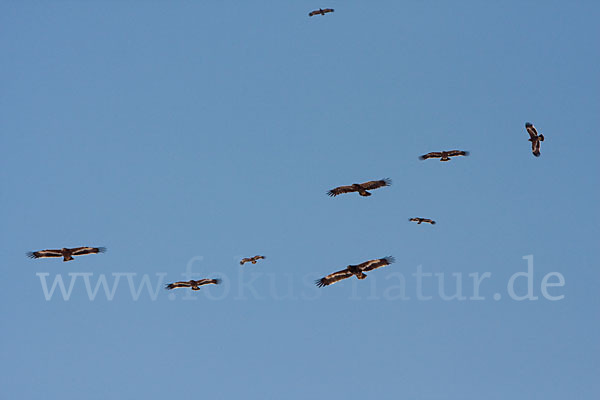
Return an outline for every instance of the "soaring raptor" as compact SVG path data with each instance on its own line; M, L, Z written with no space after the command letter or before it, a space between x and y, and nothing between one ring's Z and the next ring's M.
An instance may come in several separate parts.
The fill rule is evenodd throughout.
M316 285L319 287L323 287L355 275L359 279L364 279L368 276L364 273L393 263L396 260L391 256L385 257L385 258L372 260L356 265L349 265L346 269L335 272L325 277L315 281Z
M311 17L317 15L324 15L327 13L334 12L334 9L328 8L324 9L321 9L312 11L308 14L310 18Z
M540 155L540 149L541 141L544 141L544 136L541 134L538 135L538 133L535 127L531 123L527 122L525 125L527 131L530 137L531 138L527 140L532 143L532 152L534 156L539 157Z
M257 256L246 258L244 258L240 261L240 265L244 265L247 262L251 262L252 264L256 264L258 259L266 259L266 257L264 256L258 255Z
M343 193L358 192L362 196L371 196L371 193L367 191L391 185L391 180L388 178L376 181L371 181L359 184L355 183L349 186L343 186L337 187L327 192L328 195L334 197Z
M196 280L185 281L181 281L168 284L165 287L165 289L170 290L177 288L182 288L191 287L192 290L200 290L200 286L211 284L217 284L221 283L219 279L203 279L195 281Z
M469 152L467 151L455 150L449 150L451 151L431 152L426 154L419 157L421 160L425 160L431 158L441 158L440 161L450 161L450 157L459 156L468 156Z
M415 218L410 218L409 221L417 222L417 224L420 224L424 222L427 223L432 224L432 225L437 223L433 220L427 218L413 217Z
M73 256L78 256L82 255L91 254L104 253L107 249L104 247L80 247L76 248L67 248L47 250L43 250L32 252L28 252L27 255L30 258L40 258L63 257L64 262L68 261L73 260Z

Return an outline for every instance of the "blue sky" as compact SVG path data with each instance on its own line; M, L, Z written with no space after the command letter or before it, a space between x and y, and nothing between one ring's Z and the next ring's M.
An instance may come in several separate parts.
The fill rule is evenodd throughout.
M98 399L189 397L213 398L550 399L598 397L599 316L598 227L598 135L600 100L598 29L600 5L592 1L425 2L421 1L239 2L72 2L1 2L0 7L0 93L3 265L2 388L7 398ZM128 280L137 287L145 275L152 285L183 279L188 264L199 277L221 276L224 283L201 291L131 295ZM312 281L345 266L393 254L397 263L370 273L365 281L347 280L317 291ZM69 261L26 259L26 251L86 245L107 246L108 253ZM425 278L422 290L433 299L418 301L415 272L443 275L447 293L453 293L453 274L460 274L466 300L443 301L438 294L438 276ZM394 182L365 199L353 193L330 199L324 192L337 186L388 177ZM534 301L515 301L508 296L507 283L513 274L526 271L532 254ZM469 150L471 155L443 163L416 159L422 153L454 148ZM85 276L94 287L102 275L111 284L122 274L111 301L101 291L92 302L85 288ZM47 300L40 282L58 277L75 285L67 301L57 291ZM544 275L555 272L564 276L565 286L548 289L563 300L550 301L540 294ZM530 120L545 137L539 158L533 157L523 124ZM472 300L472 274L491 274L479 289L485 300ZM239 267L239 258L263 253L268 258L255 266ZM439 221L435 226L410 224L408 217L427 216ZM336 8L333 14L308 18L308 12L319 7ZM517 278L514 290L521 295L528 289L524 278ZM403 277L407 299L393 297Z

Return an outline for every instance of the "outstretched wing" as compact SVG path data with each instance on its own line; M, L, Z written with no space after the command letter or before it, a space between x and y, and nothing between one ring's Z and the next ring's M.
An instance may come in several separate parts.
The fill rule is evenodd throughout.
M222 281L219 279L202 279L198 281L196 281L197 286L200 286L210 284L218 284Z
M62 257L62 250L52 249L50 250L44 250L33 252L28 252L27 255L30 258L41 258L58 257Z
M373 270L390 264L394 262L395 261L394 257L390 256L384 258L367 261L358 265L359 270L364 271L364 272Z
M414 218L409 218L409 221L414 222L418 222L419 220L419 218L413 217Z
M324 11L322 12L327 13L334 12L334 9L328 8L322 10Z
M345 270L338 271L331 274L327 276L315 281L315 282L318 287L322 287L330 285L344 279L348 278L352 276L352 273L347 269L343 269Z
M442 153L440 152L432 152L428 153L419 157L421 160L425 160L431 158L440 158L442 157Z
M540 155L540 150L541 144L539 139L537 138L536 138L532 140L532 152L534 156L539 157Z
M525 125L527 131L530 136L531 139L534 140L538 137L538 133L535 127L531 123L527 122Z
M334 197L341 194L353 192L356 192L357 190L355 187L351 186L341 186L333 189L327 192L328 196Z
M425 222L429 223L433 225L433 224L437 224L436 223L434 220L430 219L423 219L423 222Z
M244 258L240 261L240 265L244 265L244 263L249 262L252 260L249 258Z
M449 157L456 156L468 156L469 154L469 152L467 151L456 150L452 150L447 152Z
M252 258L254 259L252 260L256 261L260 259L266 259L266 257L264 256L258 255Z
M176 282L165 285L165 289L170 290L177 288L187 287L191 287L193 285L189 282L181 281L177 282Z
M376 181L371 181L360 184L361 187L366 190L370 190L375 189L386 186L390 186L391 184L391 179L387 178L384 178L384 179Z
M94 254L107 252L105 247L100 247L96 248L92 247L80 247L78 248L69 249L72 250L72 255L75 256L90 254Z

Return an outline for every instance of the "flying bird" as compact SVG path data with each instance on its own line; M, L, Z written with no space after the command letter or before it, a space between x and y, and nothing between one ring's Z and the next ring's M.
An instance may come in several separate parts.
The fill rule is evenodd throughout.
M319 287L327 286L339 281L350 277L354 275L359 279L364 279L368 276L364 273L393 263L396 260L391 256L389 256L384 258L372 260L356 265L349 265L346 269L335 272L325 277L315 281L315 284Z
M539 157L540 155L540 149L541 141L544 141L544 136L541 134L538 135L538 133L535 127L531 123L527 122L525 125L527 131L531 139L527 139L532 143L532 152L534 156Z
M433 220L427 218L413 217L415 218L410 218L409 221L413 221L418 223L416 224L420 224L424 222L427 223L428 223L433 225L437 223Z
M191 287L192 290L200 290L200 286L211 284L218 284L221 282L220 279L203 279L195 281L196 280L185 281L181 281L172 283L165 285L165 289L170 290L177 288L182 288Z
M240 261L240 265L244 265L244 263L249 262L253 263L251 264L256 264L258 259L266 259L266 257L264 256L259 255L252 257L248 258L244 258Z
M375 181L371 181L359 184L353 184L350 186L343 186L337 187L327 192L328 196L334 197L343 193L358 192L362 196L371 196L371 193L366 190L371 190L386 186L391 186L391 179L387 178L381 180Z
M324 15L327 13L334 12L334 9L328 8L325 9L321 9L312 11L308 14L310 18L311 17L315 15Z
M441 158L440 161L450 161L450 157L459 156L468 156L470 152L466 151L456 150L451 150L449 151L435 152L431 152L426 154L419 157L421 160L425 160L431 158Z
M63 248L59 250L58 249L44 250L33 252L28 252L27 255L30 258L40 258L63 257L64 262L68 261L73 260L73 256L77 256L89 254L103 253L107 251L105 247L79 247L77 248Z

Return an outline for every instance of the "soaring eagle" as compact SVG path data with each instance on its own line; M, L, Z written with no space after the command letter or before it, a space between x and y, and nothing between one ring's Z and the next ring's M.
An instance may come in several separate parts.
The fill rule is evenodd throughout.
M531 123L527 122L525 125L527 131L531 139L527 139L532 143L532 152L534 156L539 157L540 155L540 142L544 140L544 136L542 134L538 135L538 133L535 127Z
M370 271L393 263L396 260L391 256L389 256L384 258L372 260L356 265L349 265L346 269L335 272L325 277L315 281L316 285L319 287L330 285L336 282L350 277L354 275L359 279L364 279L368 276L364 272Z
M59 257L63 257L64 262L68 261L73 260L73 256L77 256L89 254L103 253L107 251L105 247L100 247L96 248L92 247L79 247L77 248L63 248L59 250L57 249L44 250L33 252L28 252L27 255L30 258L42 258Z
M321 9L312 11L308 14L310 18L311 17L315 15L324 15L327 13L334 12L334 9L328 8L325 9Z
M427 218L413 217L415 218L410 218L409 221L414 221L418 223L416 224L420 224L424 222L427 223L432 224L432 225L437 223L433 220Z
M266 257L264 256L259 255L252 257L248 258L244 258L240 261L240 265L244 265L244 263L249 262L253 263L251 264L256 264L258 259L266 259Z
M200 290L200 286L211 284L218 284L221 282L220 279L202 279L195 281L196 280L185 281L181 281L168 284L165 287L165 289L170 290L177 288L191 287L192 290Z
M367 192L367 190L371 190L386 186L391 186L391 179L386 178L381 180L375 181L371 181L359 184L353 184L350 186L343 186L337 187L327 192L328 195L334 197L343 193L358 192L362 196L371 196L371 193Z
M435 152L431 152L426 154L419 157L421 160L425 160L429 158L441 158L440 161L450 161L450 157L459 156L468 156L470 152L466 151L456 150L451 150L449 151Z

